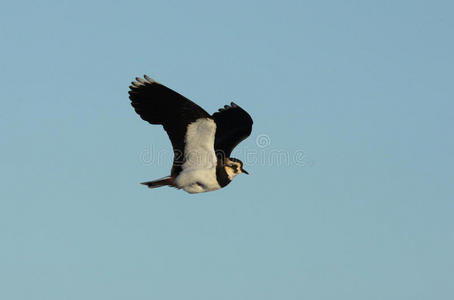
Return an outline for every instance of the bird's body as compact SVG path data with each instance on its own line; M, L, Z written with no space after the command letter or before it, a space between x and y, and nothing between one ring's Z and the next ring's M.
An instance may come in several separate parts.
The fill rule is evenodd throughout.
M211 119L207 118L201 118L189 125L186 134L185 148L184 151L186 155L184 163L182 165L182 170L175 179L175 185L191 193L204 192L215 190L220 188L216 178L217 158L213 148L215 136L216 126L215 122Z
M231 182L235 176L241 173L247 173L242 167L242 161L229 157L233 149L237 144L250 135L252 128L252 120L248 113L232 102L230 106L227 105L211 116L196 104L170 89L145 76L145 80L138 78L131 84L129 93L132 105L141 118L152 124L161 124L167 132L172 144L174 152L174 160L170 176L148 182L142 183L151 188L167 185L182 189L190 193L198 193L212 191L222 188Z

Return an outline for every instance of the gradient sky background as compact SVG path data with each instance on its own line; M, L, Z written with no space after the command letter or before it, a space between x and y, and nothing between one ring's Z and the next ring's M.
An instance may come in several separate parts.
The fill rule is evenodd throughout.
M279 2L123 1L3 1L0 11L0 70L2 108L0 112L1 193L0 208L0 299L445 299L454 299L454 210L453 187L454 70L453 5L451 1L392 1L289 1ZM145 73L197 102L210 113L233 99L254 117L253 135L236 149L234 155L246 162L250 176L240 176L224 190L195 195L168 188L149 190L138 183L167 175L170 168L170 143L162 128L142 121L130 106L127 93L130 80Z

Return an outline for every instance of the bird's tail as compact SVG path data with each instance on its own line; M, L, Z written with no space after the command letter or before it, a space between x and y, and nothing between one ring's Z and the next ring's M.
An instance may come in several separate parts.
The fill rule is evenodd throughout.
M170 176L168 176L152 181L140 183L147 186L150 188L155 188L163 186L173 186L173 184L174 178Z

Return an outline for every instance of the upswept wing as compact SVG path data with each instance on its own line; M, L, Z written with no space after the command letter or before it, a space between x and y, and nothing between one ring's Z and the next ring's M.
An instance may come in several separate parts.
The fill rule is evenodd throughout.
M212 118L209 114L198 105L178 93L155 81L146 75L144 75L145 80L137 77L130 87L129 96L131 104L142 119L152 124L161 124L166 131L172 144L174 152L174 166L179 165L183 162L184 144L186 129L189 124L200 118Z

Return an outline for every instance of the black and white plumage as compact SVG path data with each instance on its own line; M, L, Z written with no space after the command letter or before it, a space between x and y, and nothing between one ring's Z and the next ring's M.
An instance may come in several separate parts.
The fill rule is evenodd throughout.
M199 106L190 100L145 75L145 79L137 78L130 87L129 96L131 104L142 119L152 124L159 124L163 126L169 137L174 151L174 160L170 175L161 179L142 183L151 188L163 186L170 186L182 189L190 193L196 193L212 191L223 187L230 183L236 175L243 173L248 174L243 168L243 164L240 160L230 157L232 151L239 143L250 135L253 122L249 114L233 102L211 115Z

